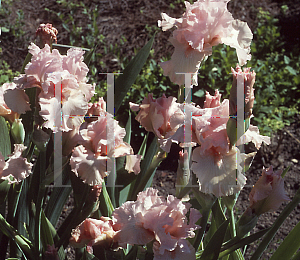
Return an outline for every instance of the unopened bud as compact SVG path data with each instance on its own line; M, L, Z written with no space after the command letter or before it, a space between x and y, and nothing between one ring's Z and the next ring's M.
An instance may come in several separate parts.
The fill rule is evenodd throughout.
M36 32L36 37L39 37L41 42L42 47L44 47L47 43L50 47L52 43L53 42L57 43L57 39L56 35L58 34L58 30L52 26L53 25L48 23L46 24L40 24Z
M176 185L176 196L178 196L180 192L183 188L185 186L189 183L190 176L189 163L188 152L186 151L180 151L179 154L178 166L177 170Z
M24 142L25 136L25 131L24 127L22 123L22 119L15 119L13 123L12 124L11 129L11 133L13 137L16 144L22 144Z
M237 110L241 109L237 106L237 98L238 88L243 87L243 89L239 89L239 91L243 91L244 95L244 117L245 119L249 118L252 114L252 110L254 102L254 88L253 88L255 81L255 77L256 75L254 71L250 71L251 68L244 68L243 72L242 70L237 64L235 71L232 67L231 69L233 76L233 81L229 99L230 103L230 107L229 110L230 116L236 116L237 114ZM237 80L238 76L242 77L244 79L243 83L240 87Z

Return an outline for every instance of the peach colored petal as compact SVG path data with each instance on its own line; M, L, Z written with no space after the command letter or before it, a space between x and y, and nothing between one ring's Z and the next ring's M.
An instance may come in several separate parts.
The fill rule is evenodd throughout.
M206 92L206 96L204 97L206 97L204 103L204 108L212 108L217 107L221 105L220 98L221 100L221 95L217 89L215 90L215 94L216 95L212 96L208 93L210 92Z
M67 55L62 58L63 61L62 66L63 69L69 71L69 73L75 75L76 77L79 82L83 81L85 82L86 81L86 77L89 70L87 66L83 61L84 60L83 56L85 52L85 51L80 48L72 48L67 51Z
M259 135L259 130L257 126L250 125L249 128L241 138L237 141L236 145L247 144L245 143L253 142L256 148L259 149L261 146L262 142L266 143L268 145L271 143L270 138L271 137Z
M101 185L104 179L110 171L109 164L107 164L107 160L111 160L106 156L97 156L91 151L85 148L85 147L81 145L74 148L72 155L70 159L71 170L78 176L86 183L92 186L97 185Z
M45 98L41 97L39 102L42 110L38 113L47 121L43 125L44 127L49 128L55 132L60 131L58 130L65 131L70 131L75 127L79 127L84 120L84 116L87 110L87 102L81 92L76 92L69 96L68 101L65 101L61 108L61 103L58 99L54 97L50 98ZM61 122L58 126L57 122Z
M19 114L24 114L25 112L30 110L29 98L23 89L18 89L17 85L14 83L4 83L2 87L4 91L3 97L6 104L11 110Z
M62 71L62 57L58 51L58 50L54 49L51 51L50 47L47 43L43 49L41 49L33 43L29 46L29 52L33 55L31 61L26 65L25 70L27 77L33 77L37 83L38 82L42 83L46 81L46 76L50 73L56 72L58 71ZM30 81L34 82L34 80Z
M116 232L113 229L112 224L112 220L107 217L101 217L100 220L96 219L88 218L86 219L79 225L74 229L72 231L71 237L69 241L71 246L78 248L81 248L87 245L91 247L95 245L106 244L110 245L111 244Z
M198 179L199 186L199 190L205 193L211 193L218 197L231 195L241 190L244 186L246 182L246 177L242 173L242 168L240 164L242 163L240 152L235 146L228 153L222 154L217 154L212 150L208 150L204 153L201 153L200 146L193 151L192 158L193 162L191 167L193 171L196 175Z
M176 103L176 98L171 96L167 98L163 93L163 96L157 99L153 99L153 94L149 94L143 101L141 105L139 106L140 110L136 118L145 129L154 133L158 138L162 148L167 152L169 152L172 141L177 142L177 140L173 140L172 136L175 134L179 127L183 126L184 118L184 114L181 108L180 104ZM137 110L137 105L132 103L131 106L135 110Z
M196 260L195 251L194 247L186 240L180 239L177 244L176 248L172 251L164 250L163 254L160 254L160 245L158 241L153 242L153 250L154 256L153 260Z
M140 155L128 155L126 156L126 160L125 171L126 169L129 173L134 172L135 176L136 175L140 172L140 162L142 158L142 156Z
M0 114L1 116L6 115L12 114L10 113L12 112L11 109L9 109L4 100L4 92L5 90L2 85L0 88Z
M114 239L120 244L138 244L142 245L148 243L154 239L154 233L150 230L145 229L143 226L143 205L139 202L126 201L121 207L114 210L112 217L114 225L114 230L118 231Z
M171 57L171 60L160 63L159 64L162 68L164 72L164 75L169 77L172 82L179 85L183 85L185 82L185 75L182 73L192 73L192 80L191 84L198 86L198 82L197 77L198 77L197 73L199 69L201 61L204 59L205 54L194 49L190 47L186 44L182 44L175 39L170 37L170 42L174 45L175 49Z
M171 195L168 196L167 201L161 196L156 195L158 191L152 188L148 188L144 191L139 193L136 202L128 201L114 211L112 217L114 225L114 229L119 231L115 237L118 242L122 244L130 243L131 244L145 244L154 239L156 240L159 246L158 250L159 254L163 254L165 250L168 251L174 251L179 244L181 239L195 236L193 230L200 228L195 223L201 215L191 210L191 217L188 225L186 215L191 205L182 203L180 200Z
M27 162L27 159L22 157L22 152L27 148L22 144L15 144L14 146L14 150L13 154L9 156L9 160L6 162L2 172L2 174L0 170L0 175L1 179L3 179L8 180L10 184L19 182L23 180L27 177L28 177L31 172L31 171L33 164ZM10 178L11 176L13 179L12 181Z
M158 26L162 27L163 31L170 29L174 26L176 27L170 40L175 49L170 61L165 62L161 64L165 75L169 76L172 82L180 85L184 84L184 77L176 75L176 72L189 72L195 73L199 70L200 63L205 55L207 56L212 54L212 47L222 43L224 43L236 49L238 58L241 65L243 65L251 58L250 51L250 46L252 38L252 34L247 24L238 20L234 20L231 14L227 9L227 1L197 1L192 4L186 1L186 11L179 20L162 13L162 21L158 21ZM197 85L197 77L193 77L193 84Z

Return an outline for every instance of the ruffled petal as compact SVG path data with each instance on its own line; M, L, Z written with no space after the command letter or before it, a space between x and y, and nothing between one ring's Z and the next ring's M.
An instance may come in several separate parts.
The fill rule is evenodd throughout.
M91 151L85 148L85 147L81 145L74 148L72 155L70 159L71 170L78 176L86 183L92 186L102 184L104 178L110 172L109 163L106 161L111 159L105 156L97 156Z
M29 98L23 89L18 89L16 84L14 83L5 83L2 87L4 91L4 100L7 106L13 111L19 114L24 114L25 112L30 110L30 107Z
M125 171L126 169L129 173L134 172L135 176L136 175L140 172L140 163L142 156L140 155L128 155L126 156L126 160Z
M271 137L259 135L259 130L257 126L250 125L248 129L242 137L237 141L236 145L247 144L245 143L253 142L256 148L259 149L260 149L262 142L266 143L268 145L271 143L270 138Z
M198 77L197 73L199 69L201 61L202 61L205 55L204 53L194 49L190 48L189 45L180 43L175 39L171 37L170 42L174 45L175 49L171 57L171 60L160 63L158 64L164 69L164 75L169 77L172 82L176 84L181 85L185 84L185 75L182 73L192 73L192 84L197 86L198 82L197 77Z
M199 186L199 190L205 193L211 193L218 197L231 195L241 190L244 186L246 182L246 177L242 173L242 169L241 165L242 162L239 150L234 146L228 153L220 155L220 154L215 155L215 153L208 150L205 154L201 154L200 146L193 151L192 158L193 162L191 167L193 171L196 175L198 179Z
M10 184L19 182L23 180L30 175L33 164L27 162L27 159L22 157L22 152L27 148L22 144L15 144L14 146L14 150L13 154L9 156L9 160L6 163L4 168L1 174L1 169L0 168L0 173L1 179L3 179L8 180ZM10 178L11 176L13 179L12 181Z

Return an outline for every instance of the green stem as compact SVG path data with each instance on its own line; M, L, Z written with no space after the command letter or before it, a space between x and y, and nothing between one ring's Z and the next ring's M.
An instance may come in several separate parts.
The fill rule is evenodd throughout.
M232 209L228 209L231 217L230 224L230 230L231 236L233 239L236 235L235 222L235 218L234 213Z
M37 198L36 206L35 225L34 231L35 235L35 245L36 255L38 259L41 259L42 255L41 248L41 219L42 205L44 200L44 196L46 188L45 185L39 185L39 188ZM41 151L39 156L40 162L40 171L39 178L38 182L41 184L45 177L46 168L45 168L47 157L46 158L46 153L45 151Z
M250 259L251 260L255 260L259 259L271 241L274 237L277 231L289 215L300 202L300 190L299 188L293 199L283 210L273 224L272 227L265 236L254 253Z

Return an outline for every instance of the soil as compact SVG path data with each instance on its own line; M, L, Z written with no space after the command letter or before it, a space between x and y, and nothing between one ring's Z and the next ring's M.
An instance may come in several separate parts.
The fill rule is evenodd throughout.
M122 51L123 56L132 57L135 49L140 49L149 39L149 33L145 26L157 25L157 20L161 19L160 13L165 12L174 17L178 17L182 14L183 4L174 4L175 9L170 8L170 3L176 2L169 0L113 0L93 1L83 0L84 4L92 11L97 5L99 11L97 19L99 26L99 32L105 36L108 43L114 44L119 42L119 38L123 35L127 40ZM257 154L250 169L246 174L247 178L247 185L240 194L236 207L237 212L241 214L247 207L250 188L258 179L261 174L262 168L272 165L276 169L284 169L289 166L291 167L285 178L285 186L288 196L292 199L299 186L300 160L300 125L298 116L291 125L272 135L272 141L270 146L263 145ZM12 69L19 72L26 56L28 43L34 40L34 32L40 23L51 23L59 30L58 43L69 44L69 35L62 26L56 14L62 14L67 15L66 10L54 0L30 1L25 0L21 1L14 1L10 7L11 13L5 17L0 17L0 24L4 23L4 19L14 24L17 19L17 10L22 9L24 16L21 22L25 24L22 27L24 34L21 40L10 33L3 34L1 45L2 51L1 58L8 62ZM280 1L262 0L258 1L254 0L244 1L232 0L228 7L234 17L247 22L252 30L256 28L258 23L256 16L259 7L277 17L282 27L282 32L288 40L287 49L293 49L299 42L299 20L300 4L295 1L285 1L290 8L284 17L280 8ZM178 149L174 148L157 172L154 182L154 187L158 188L162 195L175 194L175 183L178 154ZM282 226L261 259L269 259L273 252L285 237L300 220L300 205L298 205ZM172 47L168 42L169 32L163 33L159 31L156 36L154 47L156 60L169 55L172 51ZM286 203L275 213L267 213L261 216L254 231L270 227ZM118 65L113 60L113 55L107 54L104 60L109 72L116 70ZM80 8L72 16L78 25L87 26ZM252 245L247 248L245 259L249 259L250 254L258 245ZM2 6L6 5L7 1L2 1ZM53 10L53 12L46 11L48 9ZM71 253L69 259L72 259Z

